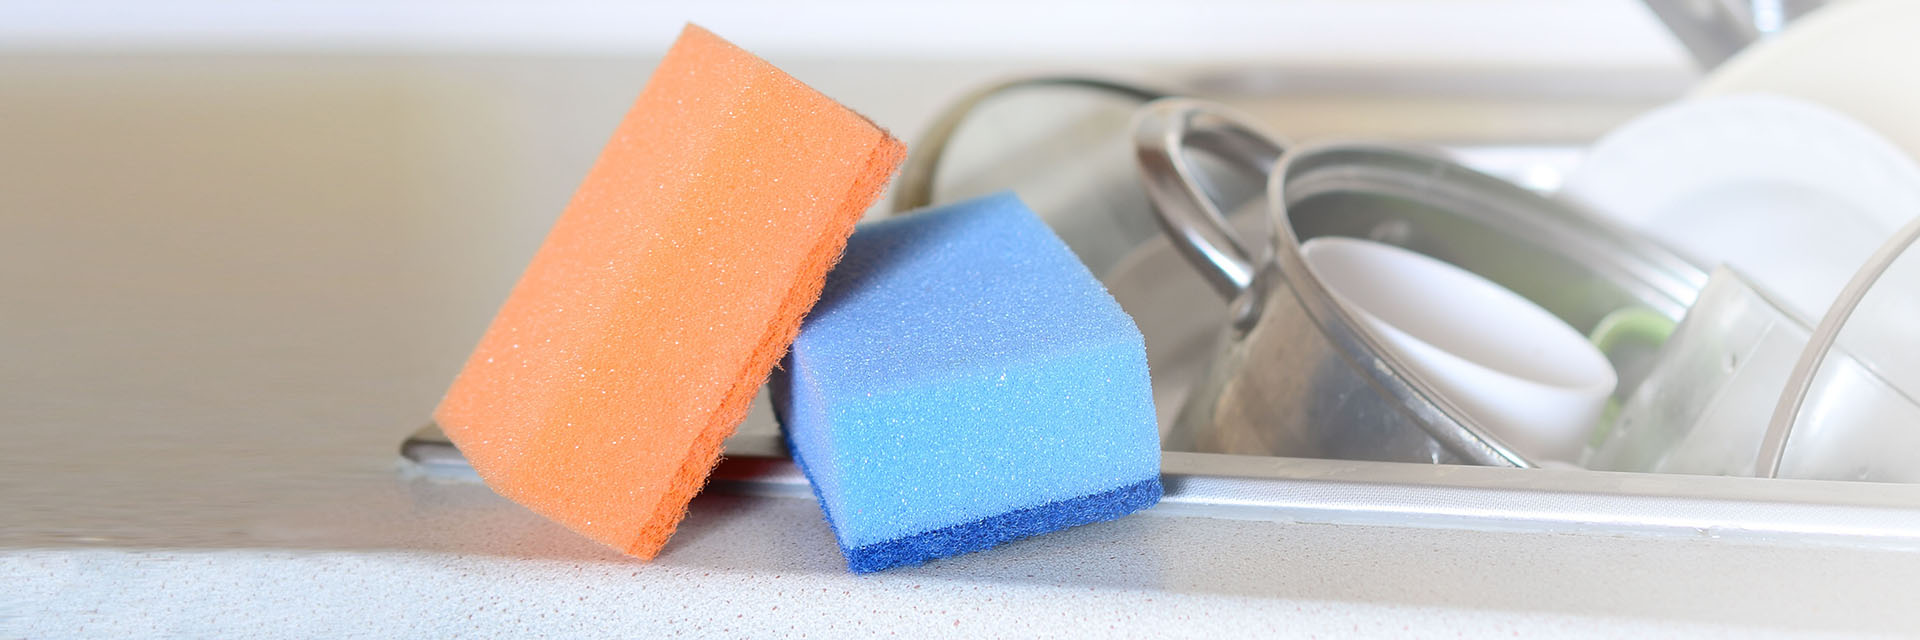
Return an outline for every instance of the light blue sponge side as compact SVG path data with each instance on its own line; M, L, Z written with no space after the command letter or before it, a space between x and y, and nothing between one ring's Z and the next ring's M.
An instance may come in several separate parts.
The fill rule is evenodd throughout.
M816 477L838 476L822 482L828 511L837 515L841 541L854 548L975 520L993 514L1097 493L1158 475L1158 432L1108 426L1134 417L1117 407L1151 405L1150 392L1133 392L1131 380L1086 372L1126 372L1144 368L1131 353L1140 347L1118 344L1031 365L982 372L877 396L841 398L826 419L834 426L831 457L808 455L808 463L836 465L835 471L815 469Z
M775 402L794 455L807 473L852 567L863 571L983 548L1011 538L1113 517L1150 505L1158 499L1159 443L1142 339L1130 319L1062 242L1016 198L1003 194L866 225L855 234L773 383Z

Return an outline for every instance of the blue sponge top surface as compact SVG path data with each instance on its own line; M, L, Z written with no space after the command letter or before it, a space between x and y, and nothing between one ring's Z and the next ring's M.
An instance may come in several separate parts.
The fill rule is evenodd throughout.
M796 457L806 470L848 557L856 550L914 538L914 558L961 552L1000 542L1006 530L1007 514L1021 512L1022 534L1088 521L1083 517L1048 517L1046 505L1095 505L1109 518L1152 503L1138 487L1150 481L1157 500L1159 443L1142 338L1131 320L1060 239L1014 196L1005 193L865 225L855 233L773 383L776 407Z
M817 356L824 393L833 394L855 387L861 392L883 392L926 383L923 377L1003 367L1011 363L1042 361L1117 339L1141 340L1133 321L1059 238L1012 193L1004 193L865 224L850 240L842 258L830 275L818 303L803 324L803 336Z

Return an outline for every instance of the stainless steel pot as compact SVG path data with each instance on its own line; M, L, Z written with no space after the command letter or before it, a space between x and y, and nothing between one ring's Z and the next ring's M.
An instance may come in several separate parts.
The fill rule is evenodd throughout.
M1175 98L1152 102L1135 117L1135 142L1142 177L1166 231L1219 292L1229 297L1233 330L1220 346L1202 384L1192 392L1165 444L1167 449L1255 455L1519 466L1534 466L1435 391L1342 306L1309 271L1298 250L1301 241L1321 236L1349 236L1396 244L1445 260L1488 278L1538 303L1579 330L1590 331L1610 314L1638 307L1677 320L1705 283L1706 272L1656 245L1507 182L1467 169L1435 153L1376 143L1329 143L1285 151L1246 119L1209 102ZM1193 174L1190 158L1196 151L1228 160L1250 172L1267 173L1269 237L1250 242L1228 226ZM1630 392L1638 380L1624 370L1616 398Z
M1227 304L1183 258L1161 230L1149 198L1137 179L1129 123L1140 105L1162 96L1159 91L1110 80L1079 77L1038 77L1013 80L980 88L952 103L915 144L895 188L895 212L1007 190L1015 191L1064 241L1133 318L1145 340L1158 421L1163 432L1169 431L1188 393L1205 374L1216 342L1224 329ZM1230 220L1251 232L1264 227L1263 178L1233 180L1232 168L1204 164L1193 174L1212 190L1213 201L1227 203Z

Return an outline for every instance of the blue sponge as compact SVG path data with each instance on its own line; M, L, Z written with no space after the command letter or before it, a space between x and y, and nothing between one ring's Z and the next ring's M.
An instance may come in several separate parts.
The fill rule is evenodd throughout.
M1131 320L1067 247L1017 198L1005 193L866 225L857 230L772 384L773 398L794 457L810 480L853 572L869 572L987 548L1014 539L1120 516L1152 505L1160 499L1158 434L1142 337Z

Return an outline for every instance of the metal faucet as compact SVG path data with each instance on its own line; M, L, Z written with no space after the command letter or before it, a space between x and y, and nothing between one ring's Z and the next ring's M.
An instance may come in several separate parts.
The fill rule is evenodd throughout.
M1686 47L1702 70L1713 69L1750 44L1774 34L1791 21L1826 4L1828 0L1644 0L1645 4Z

